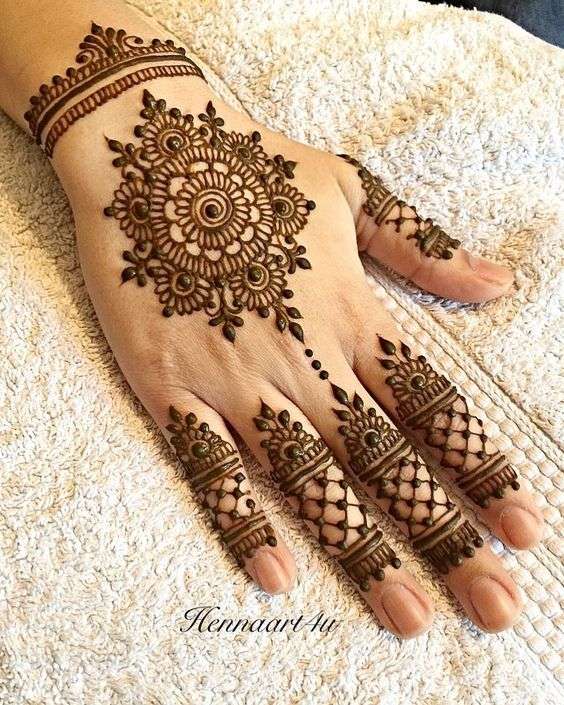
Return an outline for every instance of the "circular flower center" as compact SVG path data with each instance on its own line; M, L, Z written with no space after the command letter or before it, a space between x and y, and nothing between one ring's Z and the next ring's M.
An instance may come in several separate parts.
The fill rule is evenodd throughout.
M164 135L162 139L161 143L166 151L171 152L176 152L180 150L184 145L185 141L182 135L177 132L173 132Z
M207 189L197 194L193 201L192 210L196 221L201 227L217 229L222 227L231 218L233 211L233 205L228 195L221 191L214 189Z
M267 284L269 280L269 275L268 270L263 266L258 264L254 264L249 267L246 273L246 278L248 283L254 288L264 288Z
M303 451L301 447L298 443L291 443L285 447L284 451L284 455L290 460L294 460L303 455Z
M206 457L210 452L210 448L207 442L202 441L198 441L191 446L191 452L194 457L198 459L202 459Z
M410 385L412 389L416 390L420 390L424 388L426 381L425 377L421 374L416 374L411 377L410 381Z
M380 442L380 435L376 431L372 430L365 434L364 438L366 443L370 447L375 447Z
M292 214L293 210L293 206L289 200L281 198L278 198L273 201L273 208L277 215L281 217L288 217Z
M176 285L178 289L183 290L189 290L192 285L192 278L186 273L182 273L177 277L176 281Z
M149 203L144 199L140 198L133 201L131 208L131 212L134 218L139 221L145 221L149 213Z
M251 151L248 147L244 146L240 146L237 150L238 157L242 159L242 160L247 161L251 159L252 155Z

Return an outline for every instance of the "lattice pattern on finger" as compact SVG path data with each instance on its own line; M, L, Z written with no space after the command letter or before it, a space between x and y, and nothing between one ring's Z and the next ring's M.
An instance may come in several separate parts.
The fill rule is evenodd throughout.
M342 423L338 431L343 436L351 470L363 483L373 490L384 509L394 518L400 527L418 549L430 559L441 572L448 572L449 567L460 565L464 557L473 557L475 548L483 545L482 539L468 522L462 523L460 512L406 439L394 428L372 407L366 407L361 397L355 393L350 399L348 394L336 385L332 385L333 396L344 408L333 410Z
M423 355L413 357L407 344L401 343L399 352L392 342L380 338L380 345L387 358L379 360L383 367L391 373L386 379L398 403L397 410L399 418L412 429L423 433L425 442L437 451L441 465L454 471L457 484L474 502L483 507L488 507L491 498L502 499L508 487L518 491L519 485L515 471L484 433L482 421L470 412L466 401L446 378L434 371Z
M277 414L263 402L260 414L254 420L258 430L269 434L260 443L267 453L272 466L272 474L293 506L325 549L337 559L362 590L369 590L371 578L384 580L384 567L389 564L397 568L401 563L391 548L382 539L382 533L374 524L367 512L366 506L360 502L344 476L343 471L324 442L306 431L299 421L291 422L289 412L285 410Z
M252 557L257 547L267 544L274 547L277 543L272 526L268 522L263 511L257 508L239 454L230 443L212 431L206 423L199 423L195 414L190 413L184 417L172 406L169 411L173 423L166 427L171 434L170 441L184 469L186 477L190 481L203 505L210 511L216 528L240 565L244 564L244 557Z
M401 234L407 240L415 240L417 247L427 256L442 259L451 259L453 255L452 250L460 247L460 241L451 237L441 228L433 223L431 219L422 219L417 213L416 209L393 195L384 185L381 179L373 174L359 162L348 155L338 155L357 168L366 199L362 207L365 213L372 218L377 226L393 224L396 233Z

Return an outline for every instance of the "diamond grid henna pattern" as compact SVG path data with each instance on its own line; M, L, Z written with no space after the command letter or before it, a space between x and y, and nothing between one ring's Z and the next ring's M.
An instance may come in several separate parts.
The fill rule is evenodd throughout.
M80 44L76 60L78 66L67 68L64 75L54 75L50 84L41 85L37 94L30 98L31 106L24 116L37 143L41 144L44 132L49 128L43 145L47 155L51 157L57 141L75 122L125 91L143 82L164 76L196 76L205 81L201 70L186 54L184 47L177 47L172 40L154 39L148 43L138 36L128 35L124 29L104 28L92 22L91 31ZM134 66L142 66L108 83L103 83L117 73Z
M398 569L401 563L394 552L382 538L382 533L373 523L367 512L366 506L359 502L349 484L344 478L343 471L324 442L305 431L300 422L292 422L288 411L284 410L277 414L263 402L260 413L254 420L258 430L269 435L260 443L266 450L273 469L272 474L300 516L308 525L318 540L330 554L335 556L345 570L364 592L370 589L370 577L379 580L384 580L384 569L388 564Z
M385 510L393 517L416 548L432 562L440 572L447 573L451 567L459 566L465 557L473 557L475 547L483 546L483 540L468 521L462 521L460 512L426 467L414 449L398 430L394 428L372 407L366 407L360 396L355 393L352 398L341 388L331 384L334 397L345 408L333 409L342 424L338 430L343 437L351 471L363 484L374 489Z
M366 200L362 207L365 213L373 219L376 225L393 224L397 233L403 236L408 240L414 240L418 248L427 256L439 259L451 259L453 255L452 250L460 247L460 241L449 236L430 219L423 220L417 213L414 207L410 206L392 194L384 185L380 178L374 175L359 162L348 155L343 154L338 155L356 168L366 195Z
M398 403L396 408L399 418L409 427L424 434L424 441L438 452L441 465L454 471L457 484L472 500L482 507L488 507L491 498L501 499L508 487L518 491L519 487L516 473L503 454L499 452L484 433L482 421L470 413L465 399L447 379L433 370L423 355L413 356L409 347L402 342L398 348L391 342L379 337L380 347L387 357L380 360L381 365L391 373L385 379Z
M297 320L302 316L297 308L285 302L294 296L286 281L298 268L311 269L305 248L295 238L305 226L315 205L290 183L296 164L279 155L270 158L261 147L261 135L255 131L248 135L226 131L211 102L197 120L175 108L167 109L166 102L144 91L142 116L145 122L134 129L138 144L108 140L109 148L118 155L112 163L121 170L123 180L115 190L112 204L105 209L105 214L117 220L123 233L134 241L133 247L122 255L128 264L122 274L122 281L134 280L142 287L151 278L165 317L204 311L211 326L221 326L224 337L234 343L237 328L244 324L243 311L252 311L266 319L271 313L280 332L287 330L302 343L303 331Z
M202 503L211 513L216 528L240 565L244 565L244 558L253 556L256 548L265 545L275 546L277 542L272 527L268 522L263 511L258 509L250 491L250 487L238 453L231 444L212 431L206 423L199 424L196 416L192 412L184 417L171 406L169 412L172 423L167 426L172 444L188 478Z

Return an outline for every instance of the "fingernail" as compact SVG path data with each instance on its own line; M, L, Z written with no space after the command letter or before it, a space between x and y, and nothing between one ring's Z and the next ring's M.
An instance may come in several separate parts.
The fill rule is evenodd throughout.
M509 288L514 279L513 274L508 268L490 261L486 259L473 256L474 255L468 254L468 263L471 269L477 273L484 280L497 285Z
M252 562L252 567L256 580L264 591L274 595L289 590L291 586L289 574L283 567L276 557L270 552L260 548Z
M398 633L404 636L415 636L425 630L430 622L429 615L423 607L415 595L403 585L399 583L395 583L386 588L383 592L381 597L382 605L387 616L390 621L395 627Z
M503 531L513 546L520 548L527 548L539 542L542 536L542 520L531 512L517 505L512 505L504 509L500 515L500 521Z
M489 631L499 631L507 628L512 625L519 613L519 607L514 601L506 589L496 580L487 576L480 576L473 580L469 588L469 599L483 626Z

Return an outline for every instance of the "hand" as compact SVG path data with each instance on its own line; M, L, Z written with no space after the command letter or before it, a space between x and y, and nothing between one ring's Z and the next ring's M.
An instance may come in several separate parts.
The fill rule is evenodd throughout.
M228 107L197 77L154 79L150 91L140 88L127 91L72 126L59 141L52 161L69 197L76 222L78 248L85 279L101 323L120 366L136 394L166 434L196 492L235 558L267 592L290 590L296 570L291 554L269 523L253 491L231 430L235 430L272 474L309 529L348 574L382 623L398 636L414 636L428 627L432 617L431 601L404 568L382 536L371 513L358 499L351 484L357 481L439 571L472 620L483 629L495 631L513 624L521 605L516 586L440 484L440 474L449 472L464 495L479 506L480 516L505 543L517 548L529 548L541 538L541 516L510 466L485 435L479 416L421 354L405 346L393 322L372 298L358 254L363 249L432 292L479 302L506 292L512 276L499 266L472 260L447 234L393 196L383 184L355 161L322 153L269 131ZM419 454L419 448L432 454L442 469L435 478ZM405 430L418 442L416 448L402 435Z

